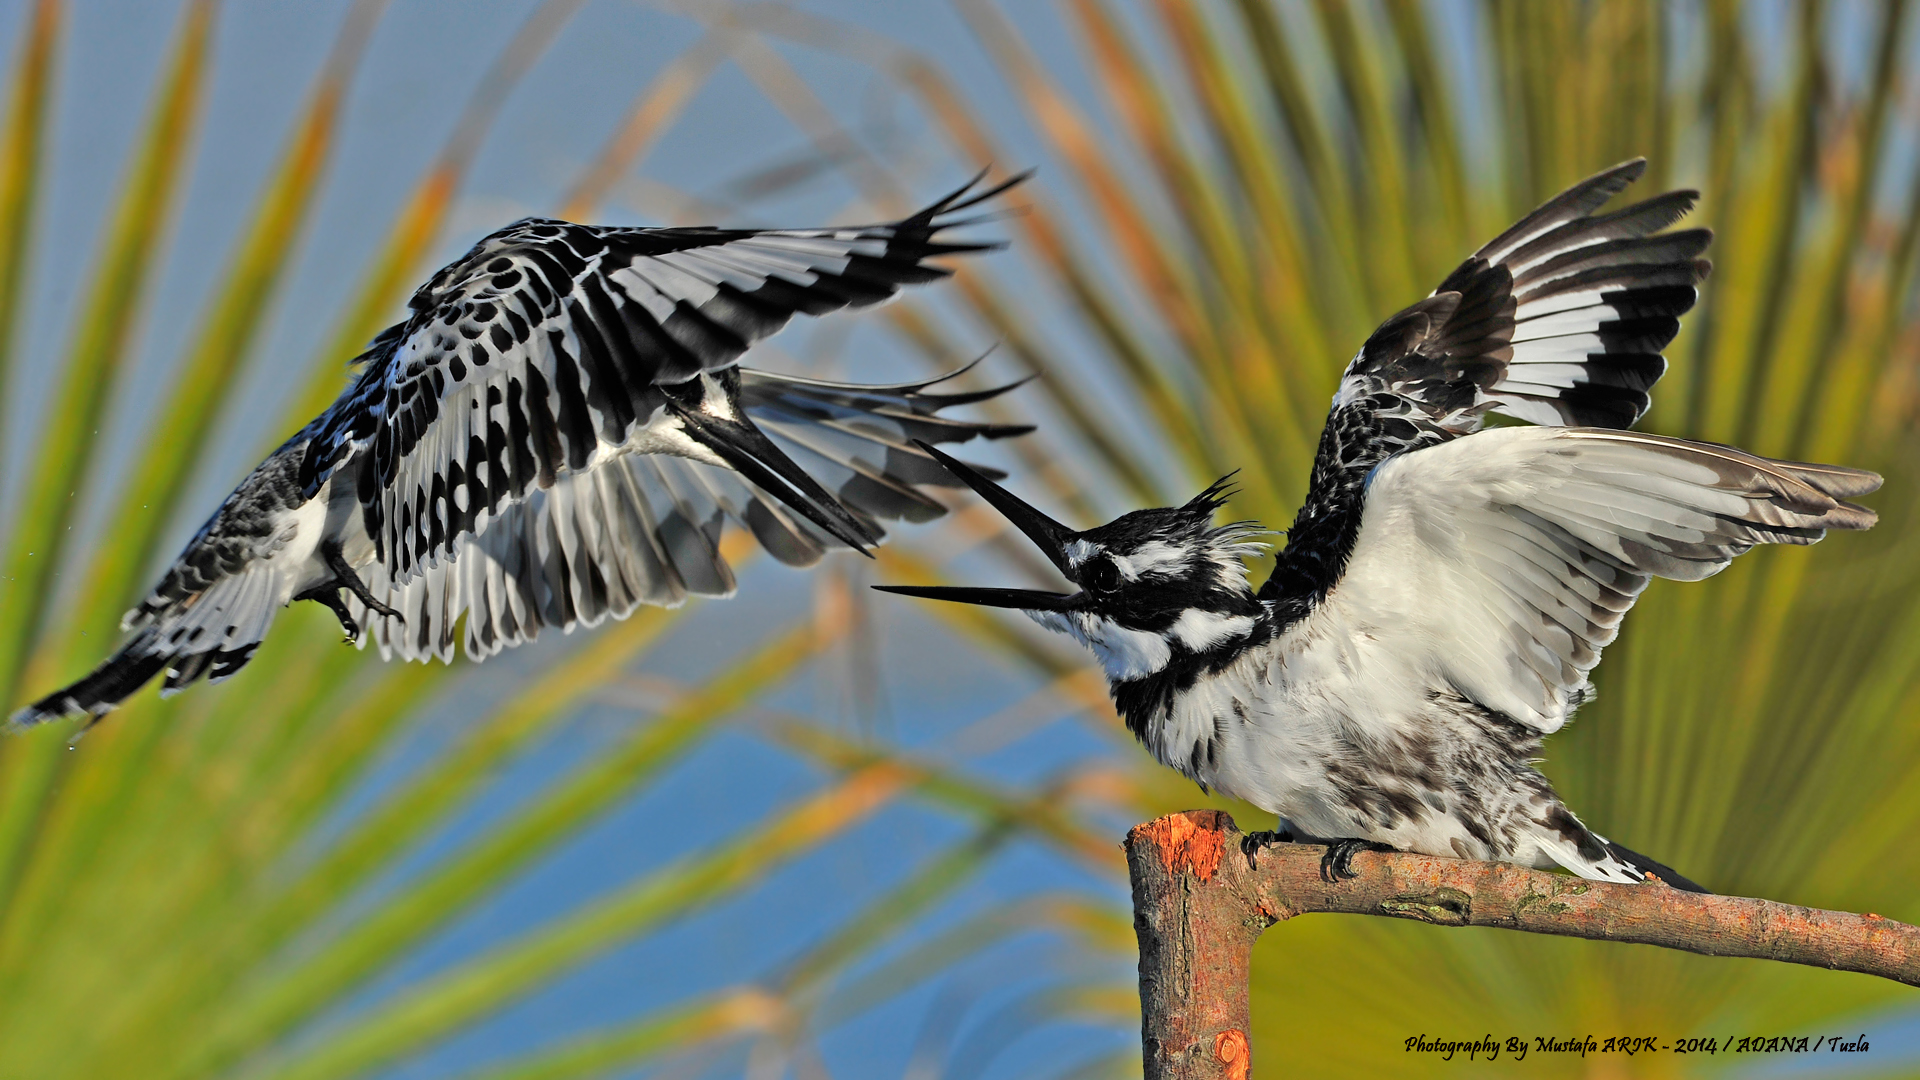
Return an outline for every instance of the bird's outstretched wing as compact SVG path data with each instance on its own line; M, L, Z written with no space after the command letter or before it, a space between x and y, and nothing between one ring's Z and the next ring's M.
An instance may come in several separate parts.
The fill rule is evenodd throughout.
M978 193L971 183L905 219L885 225L809 230L593 227L540 219L521 221L486 238L414 294L410 319L380 337L359 380L320 422L300 477L310 496L334 471L351 463L366 529L379 561L397 581L410 578L512 501L633 450L689 455L742 472L819 527L851 544L865 540L837 506L739 422L728 373L750 344L780 329L796 313L816 314L883 301L904 285L935 280L951 272L930 260L995 245L940 239L940 231L965 222L952 216L1019 183L1018 176Z
M218 683L249 663L280 608L294 598L326 521L327 500L303 498L295 477L312 425L275 450L226 497L144 599L123 617L121 629L130 633L113 654L82 678L13 713L7 726L15 729L74 714L101 716L155 677L165 674L161 694L170 695L204 678Z
M1556 731L1588 692L1587 675L1651 576L1693 581L1714 574L1756 543L1812 544L1829 529L1864 529L1875 523L1875 512L1844 500L1876 490L1881 477L1861 470L1765 459L1732 448L1610 429L1518 427L1494 430L1391 458L1379 468L1366 492L1361 529L1343 577L1314 617L1363 622L1370 633L1390 635L1408 670L1437 670L1467 697L1541 732Z
M628 453L580 471L564 471L550 484L508 501L454 541L450 555L432 560L411 576L399 579L377 560L365 577L375 597L401 615L383 618L352 596L346 603L383 651L411 659L452 658L460 616L464 615L467 655L479 659L532 638L544 627L572 629L626 616L639 604L675 606L689 595L724 596L734 592L734 575L719 549L720 532L728 521L746 528L765 549L787 565L809 566L838 541L732 470L668 454ZM782 450L819 481L876 539L883 535L881 520L927 521L945 512L918 487L960 483L911 441L950 442L1021 434L1029 428L965 421L939 415L940 410L993 396L1007 387L971 393L938 393L933 382L879 386L822 382L742 369L740 391L743 413Z
M1487 411L1497 411L1539 424L1629 427L1649 408L1649 390L1666 369L1661 351L1679 330L1678 317L1691 308L1711 264L1699 257L1712 239L1707 229L1660 232L1686 214L1698 196L1693 190L1672 191L1603 216L1593 212L1644 173L1645 159L1634 159L1587 178L1546 203L1467 259L1427 298L1390 317L1366 342L1343 376L1334 407L1369 400L1442 439L1478 430Z
M1306 498L1261 598L1283 604L1285 618L1297 617L1334 586L1357 535L1364 490L1373 471L1389 458L1477 433L1494 410L1538 424L1628 427L1648 408L1648 390L1666 369L1660 350L1671 340L1710 266L1700 255L1712 238L1707 229L1659 232L1687 212L1697 193L1677 190L1599 217L1593 212L1637 178L1646 164L1637 159L1601 172L1553 198L1462 263L1434 294L1388 318L1366 341L1340 380L1319 445Z

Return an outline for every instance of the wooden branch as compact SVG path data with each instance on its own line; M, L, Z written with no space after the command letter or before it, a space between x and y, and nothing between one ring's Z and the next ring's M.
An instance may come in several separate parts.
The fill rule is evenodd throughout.
M1689 893L1654 884L1628 885L1596 882L1499 863L1465 861L1401 853L1361 852L1351 862L1357 878L1330 885L1320 875L1321 846L1273 843L1247 856L1235 821L1223 811L1203 810L1170 815L1131 829L1126 842L1139 947L1146 1080L1246 1080L1250 1064L1248 982L1251 948L1266 927L1299 914L1318 912L1382 915L1448 926L1488 926L1555 935L1650 944L1708 955L1761 958L1871 974L1920 987L1920 928L1880 917L1814 909L1765 900Z

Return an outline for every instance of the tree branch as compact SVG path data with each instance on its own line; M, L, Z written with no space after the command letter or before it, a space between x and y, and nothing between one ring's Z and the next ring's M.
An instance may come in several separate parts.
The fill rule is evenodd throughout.
M1757 899L1688 893L1653 884L1625 885L1591 881L1499 863L1464 861L1402 853L1360 852L1352 862L1359 877L1331 885L1320 878L1321 846L1277 843L1243 854L1241 831L1224 811L1202 810L1170 815L1131 829L1126 841L1139 943L1146 1080L1245 1080L1250 1061L1247 975L1253 943L1268 926L1300 914L1319 912L1382 915L1448 926L1486 926L1565 936L1650 944L1708 955L1761 958L1876 975L1920 987L1920 928L1876 916L1827 911Z

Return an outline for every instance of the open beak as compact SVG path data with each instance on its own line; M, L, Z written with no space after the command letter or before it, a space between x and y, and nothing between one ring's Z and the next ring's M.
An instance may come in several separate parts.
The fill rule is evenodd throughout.
M915 444L974 490L1027 536L1063 574L1067 573L1066 547L1078 534L1040 512L972 468L927 443L915 439ZM1025 610L1055 611L1068 610L1077 595L1024 589L876 585L875 590L903 595L977 605Z

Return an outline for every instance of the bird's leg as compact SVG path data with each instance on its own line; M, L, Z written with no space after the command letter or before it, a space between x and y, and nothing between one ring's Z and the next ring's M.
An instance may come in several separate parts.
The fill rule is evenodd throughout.
M333 612L340 622L349 644L357 642L360 629L340 596L338 586L329 584L314 588L295 596L294 600L310 600L321 604Z
M348 589L371 611L383 616L403 621L399 612L385 605L375 598L369 589L346 561L338 541L330 539L322 542L320 549L323 558L335 577L335 586Z
M1336 885L1340 880L1358 877L1351 867L1351 859L1358 852L1364 850L1387 852L1396 850L1389 845L1356 838L1345 838L1330 841L1321 861L1320 869L1322 880Z
M99 725L104 718L105 713L89 713L84 724L70 736L66 743L66 748L71 751L75 749L82 738Z

